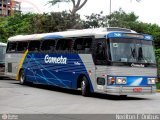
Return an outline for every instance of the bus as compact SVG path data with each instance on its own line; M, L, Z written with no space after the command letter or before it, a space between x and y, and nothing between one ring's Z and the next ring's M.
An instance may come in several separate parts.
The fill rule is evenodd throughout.
M38 34L26 35L20 35L8 38L8 41L6 57L6 74L11 77L13 77L20 81L20 84L24 84L27 82L31 82L37 84L51 85L69 89L74 89L81 90L83 96L86 96L93 92L98 93L106 94L119 95L123 96L132 95L151 94L156 92L156 87L157 71L155 55L154 49L154 45L153 36L145 34L141 34L129 29L124 28L112 27L108 28L101 28L87 29L58 32Z
M0 76L4 76L5 74L5 56L7 44L5 43L0 42Z

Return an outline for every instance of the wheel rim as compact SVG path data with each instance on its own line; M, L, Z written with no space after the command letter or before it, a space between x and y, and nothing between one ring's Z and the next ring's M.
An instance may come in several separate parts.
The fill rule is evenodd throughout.
M20 79L21 84L25 83L24 82L24 74L25 73L21 72Z
M85 81L82 81L82 85L81 86L82 92L84 92L86 88L86 84Z

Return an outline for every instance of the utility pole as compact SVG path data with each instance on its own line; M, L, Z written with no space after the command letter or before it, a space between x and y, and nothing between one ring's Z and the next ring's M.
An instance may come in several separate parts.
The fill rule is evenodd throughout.
M109 12L110 10L110 16L111 14L112 4L111 0L110 1L110 8Z
M111 16L111 14L112 10L111 12L112 6L112 1L110 0L110 1L109 5L110 3L109 10L109 16ZM112 18L109 18L107 25L108 23L108 27L110 27L109 20Z

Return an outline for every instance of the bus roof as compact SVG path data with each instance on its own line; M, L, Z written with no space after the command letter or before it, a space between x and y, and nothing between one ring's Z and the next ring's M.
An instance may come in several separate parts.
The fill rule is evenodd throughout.
M114 32L119 32L132 33L136 33L136 32L129 29L123 28L113 27L109 27L111 28L94 28L90 29L74 30L60 32L46 33L39 34L25 35L19 35L12 37L9 38L8 41L23 41L28 40L26 41L33 40L48 39L64 38L74 37L83 36L94 36L98 38L106 36L107 33Z
M5 43L0 42L0 46L7 46L7 44Z

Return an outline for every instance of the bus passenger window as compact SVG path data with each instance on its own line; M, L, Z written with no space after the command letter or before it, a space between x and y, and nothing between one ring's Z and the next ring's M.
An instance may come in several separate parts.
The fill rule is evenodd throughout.
M77 38L75 41L75 43L73 49L77 51L81 51L81 50L85 52L86 53L88 53L90 51L92 42L92 38Z
M23 52L27 49L28 45L28 42L18 42L17 52L18 51L19 52Z
M86 53L90 51L92 42L92 38L85 38L83 43L84 47L84 49Z
M17 43L16 42L13 42L9 43L7 48L7 52L15 52L17 47Z
M41 48L42 51L54 51L55 49L55 41L53 40L47 40L43 41Z
M72 46L72 39L61 39L59 40L58 40L56 48L56 50L71 50Z
M28 50L31 51L35 51L33 52L39 51L40 45L40 41L31 41L29 44Z

